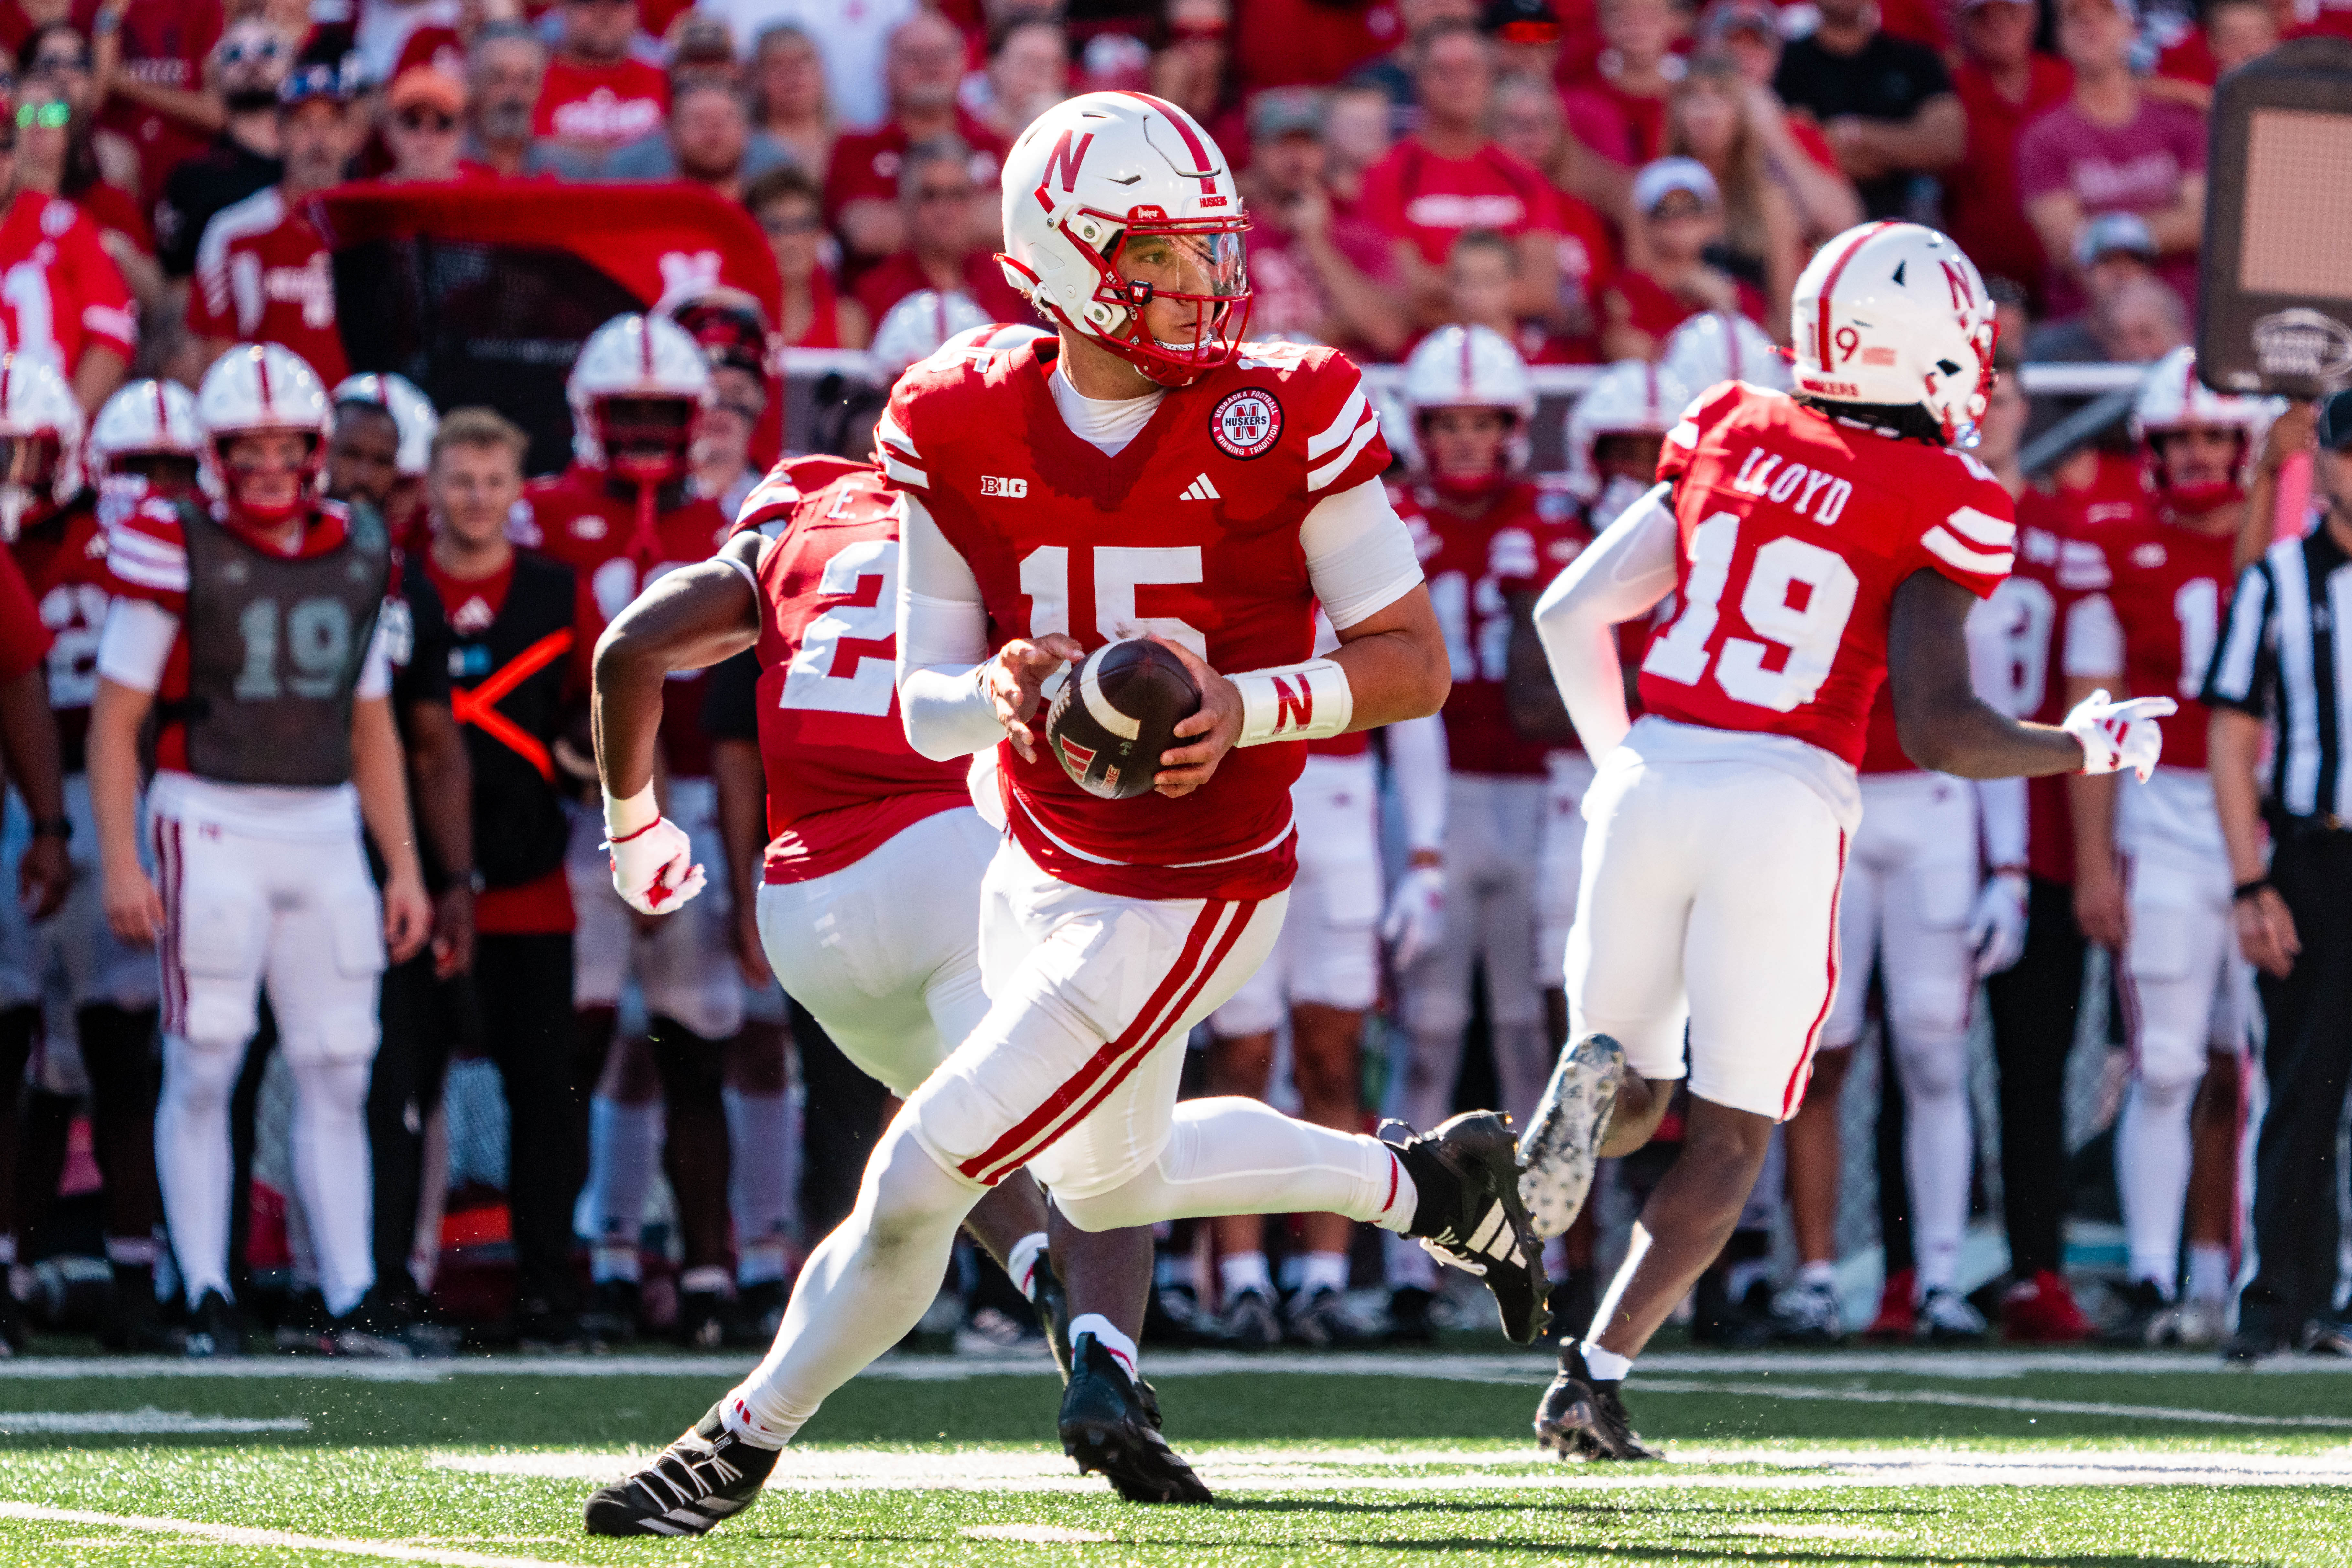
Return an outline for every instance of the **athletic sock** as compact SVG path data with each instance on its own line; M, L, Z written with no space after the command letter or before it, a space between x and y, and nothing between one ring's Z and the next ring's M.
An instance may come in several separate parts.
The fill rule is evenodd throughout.
M1619 1382L1627 1376L1632 1369L1634 1358L1620 1355L1603 1349L1591 1340L1580 1341L1580 1348L1586 1366L1597 1382Z
M1134 1342L1101 1314L1088 1313L1075 1317L1068 1327L1073 1344L1081 1334L1092 1334L1097 1342L1119 1360L1130 1377L1139 1375L1139 1353Z
M198 1304L207 1290L227 1296L232 1173L228 1101L243 1059L243 1050L226 1046L197 1047L183 1037L166 1034L163 1045L163 1071L155 1124L158 1176L182 1286L190 1307Z
M1823 1287L1835 1288L1837 1276L1834 1261L1816 1260L1801 1264L1796 1275L1796 1282L1799 1286L1809 1289Z
M2130 1277L2153 1281L2168 1301L2173 1300L2192 1153L2190 1113L2196 1083L2157 1082L2136 1075L2129 1086L2116 1126L2115 1143L2117 1192L2127 1239Z
M779 1241L755 1242L740 1247L735 1278L740 1289L782 1280L785 1275L788 1254L784 1244Z
M1265 1256L1261 1250L1225 1255L1218 1259L1222 1300L1229 1302L1243 1291L1254 1289L1270 1299L1274 1294L1274 1288ZM1072 1331L1074 1338L1076 1331L1074 1321Z
M325 1304L330 1316L340 1319L354 1310L374 1281L373 1242L373 1189L364 1109L370 1068L366 1061L328 1060L288 1063L296 1087L289 1140L291 1173L307 1226Z
M1024 1298L1030 1296L1037 1260L1048 1246L1046 1232L1039 1231L1024 1236L1011 1248L1006 1261L1007 1272L1015 1287Z
M105 1254L109 1263L133 1268L152 1268L161 1250L159 1242L152 1236L139 1237L109 1237L105 1243ZM8 1244L13 1257L13 1240Z
M1349 1260L1346 1252L1318 1251L1299 1255L1299 1289L1310 1294L1319 1289L1328 1289L1344 1294L1349 1285Z
M2192 1244L2189 1249L2187 1295L2192 1301L2219 1302L2227 1300L2231 1283L2228 1249L2212 1244Z
M730 1282L730 1271L721 1266L704 1266L682 1270L678 1279L678 1288L681 1294L725 1294Z
M790 1099L786 1094L750 1095L730 1087L721 1091L730 1154L729 1195L739 1258L738 1281L747 1285L782 1277L784 1241L790 1235L793 1215L792 1175L795 1149ZM742 1272L756 1250L773 1254L773 1270L755 1280Z
M658 1100L640 1104L622 1102L597 1096L591 1100L591 1167L582 1201L593 1243L592 1277L598 1284L614 1279L635 1282L641 1277L637 1255L646 1205L656 1169L665 1122L664 1105Z

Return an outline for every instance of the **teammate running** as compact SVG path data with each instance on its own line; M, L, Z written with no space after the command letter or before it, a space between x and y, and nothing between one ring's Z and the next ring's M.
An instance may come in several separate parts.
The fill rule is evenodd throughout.
M1728 382L1698 395L1667 440L1658 484L1547 591L1537 617L1568 711L1600 763L1567 973L1572 1035L1529 1141L1528 1193L1553 1223L1581 1206L1595 1158L1638 1149L1665 1112L1675 1078L1691 1080L1683 1154L1646 1203L1627 1258L1583 1339L1569 1342L1536 1417L1540 1438L1567 1456L1654 1458L1631 1428L1618 1390L1635 1356L1719 1251L1749 1194L1776 1124L1796 1111L1838 977L1835 906L1860 805L1855 774L1870 700L1891 668L1902 748L1919 764L1967 777L2153 767L2170 700L2084 700L2059 729L2015 723L1973 694L1964 627L1969 607L2010 571L2014 528L2008 492L1967 453L1992 378L1993 309L1973 264L1944 236L1913 224L1883 221L1847 232L1824 247L1798 281L1795 397ZM1670 591L1680 605L1642 660L1643 719L1629 727L1612 625L1646 612Z

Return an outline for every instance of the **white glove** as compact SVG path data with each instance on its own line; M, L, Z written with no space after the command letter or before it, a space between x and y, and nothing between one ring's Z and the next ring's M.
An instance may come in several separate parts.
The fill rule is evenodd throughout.
M1391 945L1395 964L1401 969L1407 968L1437 945L1443 934L1445 905L1444 870L1435 865L1410 868L1395 885L1381 926L1381 938Z
M696 896L706 885L704 868L692 862L692 847L687 833L664 816L631 834L608 840L602 847L609 849L614 889L631 908L646 914L667 914Z
M2178 703L2167 697L2139 698L2115 702L2103 689L2095 691L2070 712L2060 727L2081 743L2084 755L2084 773L2101 774L2129 769L2145 784L2160 757L2161 733L2156 720L2177 712Z
M1980 889L1969 921L1968 939L1974 956L1974 973L1979 979L2011 968L2021 956L2026 940L2028 882L2024 875L2011 870L1989 877Z

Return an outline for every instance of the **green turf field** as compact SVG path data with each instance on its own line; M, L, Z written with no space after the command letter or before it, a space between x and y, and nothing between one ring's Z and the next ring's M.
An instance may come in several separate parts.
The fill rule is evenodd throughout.
M2283 1362L2253 1373L2221 1373L2205 1357L1889 1353L1653 1356L1628 1387L1637 1423L1675 1458L1663 1467L1565 1467L1539 1457L1526 1434L1545 1358L1486 1352L1438 1356L1152 1356L1171 1433L1221 1496L1213 1508L1137 1509L1073 1474L1048 1436L1058 1385L1046 1373L943 1358L893 1357L835 1397L751 1512L702 1541L593 1542L579 1533L579 1505L591 1485L693 1420L744 1363L660 1357L327 1366L255 1357L231 1375L190 1375L187 1364L31 1359L0 1365L0 1564L250 1567L392 1561L472 1568L566 1564L1542 1564L1613 1558L1661 1563L2352 1563L2352 1376L2343 1363Z

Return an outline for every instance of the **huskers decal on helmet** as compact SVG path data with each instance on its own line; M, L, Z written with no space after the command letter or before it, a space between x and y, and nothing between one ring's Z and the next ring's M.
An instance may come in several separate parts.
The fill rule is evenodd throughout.
M1255 459L1271 449L1280 437L1283 423L1282 406L1270 391L1251 386L1230 393L1216 404L1209 422L1210 435L1219 448L1228 456L1242 460Z

